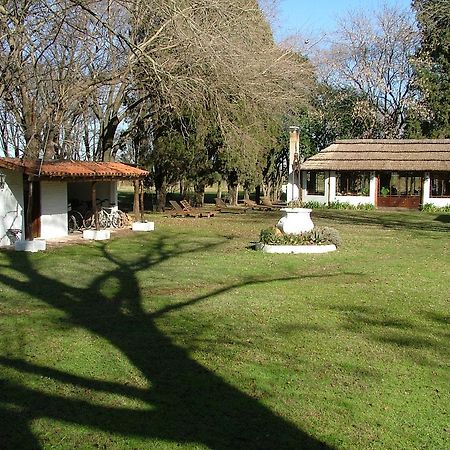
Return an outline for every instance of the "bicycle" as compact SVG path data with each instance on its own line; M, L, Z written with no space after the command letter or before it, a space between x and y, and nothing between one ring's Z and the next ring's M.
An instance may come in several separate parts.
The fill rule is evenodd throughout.
M98 222L100 228L122 228L129 225L131 221L128 215L124 212L113 207L101 207L98 212ZM95 216L93 211L88 211L84 217L84 221L86 228L91 228L95 226ZM100 206L108 200L99 200L98 203Z
M83 216L81 213L75 210L72 210L68 212L68 232L71 234L75 232L76 231L81 231L85 228L85 224Z

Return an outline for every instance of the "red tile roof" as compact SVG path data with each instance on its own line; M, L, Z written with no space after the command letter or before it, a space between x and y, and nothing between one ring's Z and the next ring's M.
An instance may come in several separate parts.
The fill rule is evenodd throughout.
M80 161L62 160L48 161L24 160L16 158L6 158L0 158L0 167L15 170L23 170L24 174L38 176L44 178L71 178L75 179L79 178L98 179L108 178L111 179L134 179L143 178L148 175L147 171L132 166L127 164L116 162L102 162Z

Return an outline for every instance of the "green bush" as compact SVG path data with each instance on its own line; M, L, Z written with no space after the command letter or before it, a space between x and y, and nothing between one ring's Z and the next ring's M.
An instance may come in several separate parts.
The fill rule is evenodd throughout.
M287 207L290 208L304 208L305 206L305 205L301 200L297 199L298 200L292 200L287 203Z
M359 203L358 205L354 205L347 202L342 202L336 201L334 202L330 202L328 206L328 209L346 210L374 210L375 206L373 204Z
M450 205L449 205L442 207L438 207L430 203L428 203L420 206L420 210L426 212L431 212L435 213L442 212L450 212Z
M305 202L304 205L305 208L314 209L326 208L327 207L326 205L316 201L308 201L310 202Z
M342 242L338 231L330 227L317 227L310 231L299 234L284 234L275 227L264 229L260 231L260 242L264 244L275 245L324 245L333 244L337 246L341 245Z
M356 208L359 210L374 210L375 208L375 206L373 204L361 203L359 204L358 204Z
M347 202L342 202L336 201L334 202L330 202L328 205L328 209L345 210L353 210L357 208L353 205Z

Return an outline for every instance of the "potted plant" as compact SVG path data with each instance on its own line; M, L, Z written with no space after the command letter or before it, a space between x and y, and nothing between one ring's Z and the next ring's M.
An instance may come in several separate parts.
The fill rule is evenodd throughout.
M383 186L380 190L380 193L382 197L387 197L390 193L390 189L387 187Z

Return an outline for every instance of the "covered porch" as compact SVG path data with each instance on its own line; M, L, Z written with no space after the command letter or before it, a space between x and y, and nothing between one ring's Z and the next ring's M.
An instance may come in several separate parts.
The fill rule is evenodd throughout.
M68 213L72 208L81 207L95 211L101 205L117 208L117 182L121 180L133 180L138 182L148 175L147 171L123 163L109 162L66 161L62 160L48 161L35 161L10 158L0 158L0 171L8 174L7 180L11 180L4 190L3 196L8 199L8 208L17 212L14 222L15 229L21 239L31 240L37 238L56 238L68 236ZM8 221L2 221L0 232L5 236L11 229ZM0 245L9 245L8 240L2 239Z

